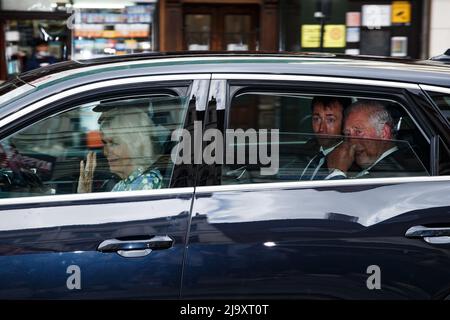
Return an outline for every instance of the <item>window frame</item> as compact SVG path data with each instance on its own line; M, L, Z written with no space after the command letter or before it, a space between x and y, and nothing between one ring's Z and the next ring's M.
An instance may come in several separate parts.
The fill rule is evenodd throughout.
M441 87L437 86L423 85L419 85L419 86L426 95L426 96L431 103L433 107L437 110L442 122L446 124L449 129L450 127L450 120L445 116L440 108L437 104L433 97L429 93L448 94L450 97L450 88Z
M450 139L448 138L450 131L450 121L445 115L434 99L431 94L434 93L450 95L450 88L440 86L436 86L421 84L419 84L421 94L427 102L428 102L433 113L439 122L439 132L436 136L435 141L435 164L438 174L442 167L446 167L446 164L450 158Z
M423 179L437 176L433 165L437 160L432 143L436 137L436 133L424 116L421 109L411 97L411 93L420 89L419 84L354 78L348 78L317 76L283 75L267 74L214 73L211 81L226 81L226 103L224 119L224 129L229 128L229 115L232 99L238 93L242 92L235 87L248 88L252 87L253 91L262 91L259 86L285 88L289 83L296 92L303 94L312 94L370 97L374 99L387 100L397 103L401 106L421 132L425 140L429 145L429 164L425 167L431 176L419 177L365 178L358 179L353 182L343 181L314 181L313 184L348 184L369 183L374 180L383 181L419 181ZM307 187L310 183L305 185L305 181L292 182L280 181L281 182L260 183L264 185L286 185L293 184ZM234 186L245 189L258 184L240 184L234 185L207 185L203 187L224 187L228 190Z
M184 74L180 75L146 76L140 76L111 80L103 80L69 89L35 102L15 112L0 120L0 139L3 139L21 130L47 118L79 107L84 103L105 99L125 97L136 96L150 95L154 89L162 89L166 91L178 87L186 87L186 97L190 98L193 84L198 80L210 80L210 74ZM16 207L20 203L48 203L65 205L65 201L82 201L87 200L91 201L95 199L102 201L112 198L139 198L150 195L182 194L189 194L193 192L193 188L189 186L172 188L172 180L171 185L167 188L159 190L150 190L119 192L97 192L78 194L41 195L33 196L0 199L0 206L9 205ZM183 129L186 125L189 105L186 105L186 110L182 124Z

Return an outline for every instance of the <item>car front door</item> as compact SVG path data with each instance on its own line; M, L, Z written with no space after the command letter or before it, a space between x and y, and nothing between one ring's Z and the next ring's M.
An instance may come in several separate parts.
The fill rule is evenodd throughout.
M208 297L226 298L249 297L291 298L408 299L446 298L450 292L450 246L449 241L450 213L450 179L446 176L438 176L435 160L436 134L411 97L420 91L416 85L353 79L335 79L326 83L316 78L288 76L213 75L213 81L227 81L222 99L228 91L226 107L210 103L210 113L218 113L210 119L225 119L223 126L218 121L217 128L223 132L224 128L250 130L279 129L279 140L257 139L259 148L266 141L270 141L267 148L280 154L277 174L263 175L260 170L262 165L247 162L210 165L204 168L206 178L197 182L183 283L182 296L187 298ZM315 137L311 129L311 101L318 96L350 98L353 102L371 100L381 104L392 116L396 139L389 142L410 154L406 165L397 170L380 171L378 177L354 175L354 179L318 180L303 177L310 162L306 148ZM239 143L248 147L256 143L250 139ZM239 144L229 140L224 145L234 147Z
M22 118L14 114L2 121L1 151L0 248L0 299L44 298L57 299L153 298L179 298L187 229L194 190L193 171L190 165L177 165L170 156L173 145L172 134L175 130L190 127L196 113L194 105L189 103L194 98L200 100L201 90L197 82L208 83L209 75L142 76L141 77L99 82L68 90L38 102L22 110ZM151 172L159 171L161 180L151 182L143 178L141 186L126 188L122 191L116 187L121 178L116 173L117 159L106 158L105 144L109 143L109 154L117 142L105 142L99 128L101 116L99 107L141 108L149 126L140 131L142 124L121 125L123 135L132 132L138 140L142 132L151 135L152 151ZM96 154L96 165L93 176L92 193L77 193L81 159L87 164L87 152ZM140 158L139 153L134 153L128 159ZM130 145L140 148L136 141L130 141ZM154 189L144 187L153 182Z

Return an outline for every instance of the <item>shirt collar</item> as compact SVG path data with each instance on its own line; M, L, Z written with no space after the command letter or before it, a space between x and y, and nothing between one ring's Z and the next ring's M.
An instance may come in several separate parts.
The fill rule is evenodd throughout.
M127 178L123 180L124 182L128 184L133 182L134 180L143 174L145 168L139 167L133 171L132 172Z
M366 170L370 170L373 167L379 162L383 159L385 158L394 152L398 150L398 147L396 146L393 147L387 150Z
M344 142L343 141L342 139L341 141L340 141L333 146L329 147L325 149L324 150L323 146L320 146L320 152L321 152L326 156L330 153L337 147Z
M398 150L398 147L396 146L393 147L387 150L371 165L367 168L361 171L356 177L360 177L369 173L369 169L370 170L378 163L383 159L385 158L394 152Z

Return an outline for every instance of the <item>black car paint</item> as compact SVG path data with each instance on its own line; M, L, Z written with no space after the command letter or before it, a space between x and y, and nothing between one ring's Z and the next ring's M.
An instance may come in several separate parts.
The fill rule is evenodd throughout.
M26 205L0 206L0 214L5 221L0 232L0 299L95 299L130 298L134 299L151 298L179 298L181 274L192 195L192 191L177 195L162 195L136 196L78 201L76 199L54 202L41 203L37 200ZM97 249L100 243L109 239L143 238L158 235L170 235L175 240L171 249L154 251L145 257L125 258L114 252L100 253ZM73 265L79 266L81 288L77 290L69 289L67 282L70 275L68 267Z
M448 199L450 182L392 184L375 182L364 186L351 186L321 187L319 183L314 187L269 188L265 190L229 191L202 191L202 187L197 188L192 218L188 253L183 281L183 298L220 298L227 299L235 297L332 299L441 299L450 294L450 244L432 245L420 239L405 238L405 233L410 227L418 225L450 226L450 203ZM381 290L369 290L366 283L370 275L366 270L373 265L379 266L381 271Z

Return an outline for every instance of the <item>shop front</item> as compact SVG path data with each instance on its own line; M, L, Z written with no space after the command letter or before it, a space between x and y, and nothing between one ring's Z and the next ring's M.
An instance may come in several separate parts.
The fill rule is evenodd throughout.
M34 53L36 45L40 40L47 42L50 54L58 61L69 59L81 60L106 56L158 51L269 51L324 52L418 58L422 58L428 53L428 41L427 36L430 0L136 0L22 0L0 0L0 45L3 50L0 59L0 79L5 80L26 70L27 61Z
M155 41L154 37L155 27L155 15L156 0L138 1L117 1L115 2L78 0L74 2L75 14L73 33L74 41L72 60L89 59L101 57L108 55L117 55L150 52L155 50Z
M159 5L160 50L165 51L194 50L228 51L251 50L278 50L278 0L219 0L215 1L189 0L160 0Z
M429 1L415 0L402 1L384 0L281 0L280 5L280 49L290 51L318 51L367 55L417 58L421 58L427 53L426 22L429 17L428 10Z
M71 15L66 10L65 4L58 4L49 2L16 1L4 0L1 2L0 19L0 45L2 54L0 56L0 79L5 80L13 77L17 74L26 71L32 67L29 66L37 67L44 66L52 62L67 60L70 56L72 43L72 36L71 32L67 26L67 21ZM33 58L37 55L36 49L43 44L45 43L45 52L41 51L44 56L36 63Z
M142 0L138 1L118 0L105 1L101 0L26 0L22 1L6 0L1 0L0 21L0 45L3 50L0 59L0 80L9 79L22 72L29 70L30 62L36 54L36 48L44 42L48 48L47 54L53 59L40 59L40 63L32 66L39 67L55 62L71 59L75 60L96 58L111 55L117 55L148 52L156 50L154 15L156 11L157 0Z

